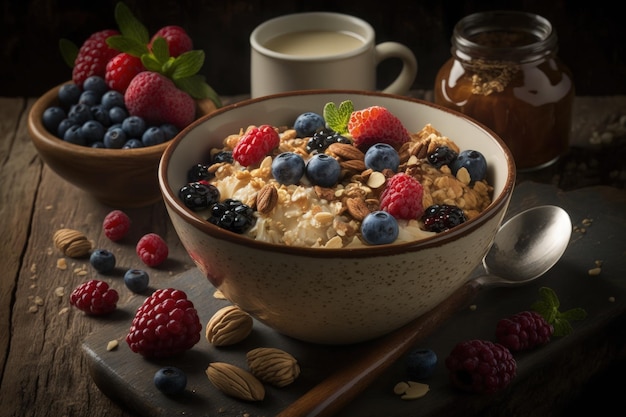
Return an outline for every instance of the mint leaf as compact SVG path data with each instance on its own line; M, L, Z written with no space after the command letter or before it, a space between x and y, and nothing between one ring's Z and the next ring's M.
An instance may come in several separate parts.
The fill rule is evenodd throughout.
M148 31L144 25L137 19L135 17L129 8L122 2L117 2L115 10L115 19L122 36L130 40L135 41L146 46L149 43L150 39Z
M124 52L136 57L141 57L143 54L148 53L147 45L131 38L120 35L115 35L107 38L106 42L110 47L119 51Z
M205 57L204 51L200 50L192 50L177 56L173 64L171 73L173 79L185 78L197 74L203 65Z
M65 63L71 68L73 68L79 51L79 47L72 42L66 39L60 39L59 44L61 55Z
M159 73L163 73L162 72L163 63L159 62L153 54L144 54L142 55L141 56L141 60L142 64L146 69L146 70L155 72Z
M327 103L324 107L323 112L323 116L328 127L340 134L344 134L348 133L347 125L351 115L354 110L354 106L351 100L347 100L339 104L341 105L337 108L336 104L332 102Z
M547 287L542 287L539 289L540 299L531 305L531 308L542 316L550 324L554 326L554 336L565 336L570 334L573 330L570 321L582 320L586 318L587 314L585 310L581 308L574 308L563 312L559 312L560 302L555 292L551 289Z
M195 99L202 99L209 98L215 103L217 108L221 107L221 100L215 91L206 83L204 77L201 75L197 74L190 77L175 79L173 81L178 88L187 93Z

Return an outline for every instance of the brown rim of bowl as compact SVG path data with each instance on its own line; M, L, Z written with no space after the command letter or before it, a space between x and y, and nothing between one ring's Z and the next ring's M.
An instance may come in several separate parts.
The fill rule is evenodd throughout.
M48 148L52 148L60 152L64 152L73 157L99 157L104 154L115 157L124 155L128 157L152 159L161 155L173 139L160 144L141 148L127 149L111 149L95 148L69 143L47 131L42 122L42 115L46 108L58 102L57 98L57 94L60 87L67 82L52 88L38 98L31 108L28 115L28 129L34 142L38 141Z
M330 90L306 90L275 94L246 100L223 107L208 115L201 117L180 132L163 154L159 165L158 176L164 202L186 222L210 236L255 249L273 251L295 255L324 258L332 258L349 256L353 258L391 255L399 253L412 252L431 247L440 246L447 242L455 240L478 228L485 222L495 216L503 206L508 205L515 184L516 170L512 154L501 138L490 129L482 124L471 119L459 112L419 99L384 93L355 90ZM505 155L508 169L507 177L502 191L481 214L458 227L415 242L348 248L331 249L290 246L259 241L225 230L203 220L181 204L176 194L166 181L169 162L172 154L188 132L206 120L217 116L234 108L241 107L276 98L297 95L316 95L325 94L335 94L377 96L415 102L441 110L464 119L489 133L496 141Z

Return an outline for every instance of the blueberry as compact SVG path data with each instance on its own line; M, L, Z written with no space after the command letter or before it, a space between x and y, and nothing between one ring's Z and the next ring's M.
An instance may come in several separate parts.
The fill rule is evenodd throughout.
M78 103L86 104L87 106L91 107L99 103L101 98L99 94L95 91L85 90L80 95Z
M144 147L142 141L138 139L134 138L131 138L126 141L122 148L123 149L131 149L140 148Z
M107 85L105 80L100 76L93 75L88 77L87 77L83 83L83 91L91 91L95 93L98 97L98 102L103 94L109 89Z
M68 114L68 119L72 120L76 124L80 125L84 124L87 120L92 120L92 116L90 108L91 106L87 105L83 103L79 103L70 107Z
M298 184L304 174L305 168L305 162L301 156L293 152L284 152L275 157L272 163L271 170L273 177L281 184L287 185Z
M104 108L109 110L115 107L125 108L124 95L118 91L114 90L108 90L102 95L101 99L101 103Z
M64 109L58 106L53 106L45 109L42 117L42 121L45 127L49 132L53 133L58 131L59 124L67 117L66 113Z
M173 138L178 134L180 130L174 125L169 123L167 123L160 126L161 129L164 133L165 137L165 141L167 141Z
M81 126L76 124L72 124L65 132L63 137L64 141L78 145L82 146L86 145L86 141L84 139L81 134Z
M165 134L161 128L153 126L146 129L141 137L141 140L144 146L152 146L163 143L165 140Z
M115 124L119 123L120 124L129 116L127 110L123 107L117 106L113 106L109 111L109 117L111 121L112 124Z
M65 132L72 126L77 124L72 121L73 120L67 119L63 119L58 126L57 131L57 136L61 138L64 138L65 134Z
M59 89L58 94L58 98L61 104L67 107L77 103L81 93L81 89L76 84L72 83L62 85Z
M324 118L320 115L316 113L312 112L306 112L299 115L296 119L294 123L294 129L296 130L297 136L302 138L305 137L313 136L318 129L325 126L325 122Z
M399 227L397 221L392 215L385 211L374 211L366 216L362 222L361 227L362 236L366 243L373 245L378 245L392 243L397 239L399 232Z
M127 140L126 134L121 127L111 127L105 132L104 136L103 141L106 148L119 149L123 147Z
M102 104L96 104L90 108L92 115L93 119L96 120L106 127L110 126L111 124L109 112Z
M99 122L95 120L91 120L84 123L80 128L82 136L86 143L86 144L90 144L97 141L102 141L104 136L105 130L104 126Z
M148 287L149 283L149 274L145 270L137 269L130 269L126 271L124 276L124 280L126 287L130 290L135 293L141 293L145 291Z
M315 154L308 162L305 169L306 175L309 180L313 185L317 185L323 187L333 187L339 180L341 172L341 168L339 162L334 158L326 154Z
M232 151L219 151L212 156L211 160L211 164L220 163L233 163L233 160Z
M90 256L90 262L93 267L100 273L105 274L111 272L115 267L116 259L113 253L108 250L104 249L95 249Z
M436 353L430 349L420 348L410 351L406 358L406 365L409 378L413 380L420 380L429 378L433 373L438 360Z
M181 393L185 390L187 383L187 377L183 370L175 367L170 366L159 369L154 376L153 381L158 390L166 394L172 395Z
M103 141L95 141L97 142L93 142L90 146L93 148L106 148Z
M395 172L397 172L399 166L400 160L398 152L390 145L385 143L379 143L372 146L366 151L364 159L365 166L370 169L381 172L386 169L390 169Z
M122 123L122 127L126 133L128 137L137 138L141 138L143 134L146 129L146 125L144 120L137 116L130 116L124 119Z
M479 151L473 150L467 150L460 152L456 159L453 160L449 166L451 171L455 176L462 167L466 168L470 176L471 182L480 181L486 178L487 170L487 165L485 157Z

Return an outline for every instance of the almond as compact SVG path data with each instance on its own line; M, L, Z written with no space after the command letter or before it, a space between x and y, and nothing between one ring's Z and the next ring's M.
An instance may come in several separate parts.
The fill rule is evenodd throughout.
M342 159L347 160L364 160L364 153L356 147L354 145L342 143L333 143L328 147L328 151L332 154Z
M73 229L69 229L60 229L55 232L53 236L53 240L55 247L61 251L65 255L72 258L79 258L88 255L92 248L92 244L82 232Z
M209 364L205 372L208 378L213 385L221 391L230 396L247 401L260 401L264 399L265 393L265 389L262 383L251 373L232 364L221 362L214 362Z
M357 172L359 173L367 169L363 160L353 159L349 160L347 160L339 162L342 168Z
M215 346L225 346L235 344L243 340L251 333L253 326L253 320L251 316L236 306L226 306L217 311L208 322L206 329L205 335L208 342Z
M300 375L300 368L298 362L293 356L286 352L276 348L257 348L250 351L246 354L248 366L253 374L262 381L263 381L278 387L284 387L294 382L296 378Z
M363 199L359 198L348 198L345 203L347 207L348 211L353 218L361 222L370 212L369 208Z
M278 193L275 187L271 184L267 184L257 193L256 202L257 211L262 214L267 214L271 212L278 203Z

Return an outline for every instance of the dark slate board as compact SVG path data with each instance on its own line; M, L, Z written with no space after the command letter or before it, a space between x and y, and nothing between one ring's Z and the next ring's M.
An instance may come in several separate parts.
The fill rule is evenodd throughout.
M619 356L619 347L624 345L624 333L611 330L626 323L626 191L607 187L594 187L565 192L548 185L526 182L516 188L507 217L535 205L554 204L567 209L575 228L582 227L584 218L593 220L584 233L575 230L563 258L543 277L523 287L483 289L474 300L475 310L465 309L456 313L416 347L429 347L439 354L440 359L434 376L427 381L431 390L425 397L412 401L403 401L393 393L394 384L407 378L402 360L397 361L357 398L341 410L339 416L427 416L512 415L532 411L534 415L549 415L593 374ZM350 346L320 346L296 341L278 334L257 321L252 334L242 343L229 347L214 348L203 337L196 347L177 358L161 361L149 361L130 351L124 340L134 313L144 297L136 297L125 305L99 330L86 338L83 345L93 379L100 389L115 401L142 416L268 416L277 414L344 363L349 362L368 347L368 343ZM450 386L444 363L445 357L458 341L476 338L494 340L493 332L498 319L529 308L542 286L552 287L560 298L562 309L582 307L589 313L586 320L574 323L574 333L568 337L555 339L546 346L528 353L515 355L518 363L518 375L510 387L496 395L486 397L461 393ZM266 398L260 403L245 402L228 397L212 386L204 372L209 363L216 361L231 363L246 368L245 352L257 347L278 347L298 358L302 373L293 385L283 388L266 387ZM203 323L228 302L213 297L214 287L194 268L160 284L183 289L194 302ZM157 391L152 382L153 374L164 365L180 366L188 375L188 389L182 396L168 397ZM602 261L602 273L591 277L587 270L595 267L595 261ZM119 348L106 351L107 342L114 339L120 340Z

